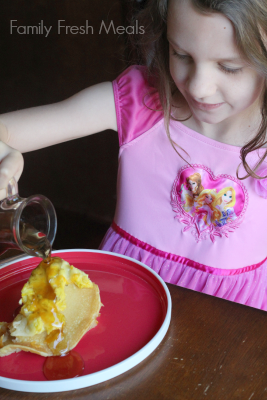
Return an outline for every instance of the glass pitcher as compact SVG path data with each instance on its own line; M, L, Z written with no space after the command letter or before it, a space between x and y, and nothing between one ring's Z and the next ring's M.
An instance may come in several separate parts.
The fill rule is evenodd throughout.
M9 182L6 189L8 197L0 202L0 255L10 248L15 248L20 249L29 255L45 258L49 257L51 251L51 247L55 238L57 227L57 219L55 210L53 204L45 196L39 195L34 195L27 198L21 198L18 193L18 186L14 177Z

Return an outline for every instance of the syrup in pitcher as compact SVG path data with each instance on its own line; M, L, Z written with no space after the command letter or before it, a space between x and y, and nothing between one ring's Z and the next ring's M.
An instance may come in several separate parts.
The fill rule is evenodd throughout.
M33 227L29 224L21 221L20 226L20 234L21 240L23 244L26 248L31 250L31 251L35 256L43 258L47 262L49 262L51 258L51 244L44 233L40 232Z
M55 238L57 227L57 222L56 213L53 205L49 199L42 195L34 195L27 198L21 198L18 193L18 186L14 176L9 182L6 190L7 196L4 200L0 201L0 256L9 249L14 248L19 249L29 255L43 258L45 260L50 259L51 251L51 247Z

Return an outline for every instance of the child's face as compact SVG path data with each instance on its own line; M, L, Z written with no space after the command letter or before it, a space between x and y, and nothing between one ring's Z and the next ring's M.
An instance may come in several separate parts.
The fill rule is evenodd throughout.
M211 124L217 124L233 116L239 115L242 121L245 114L249 119L249 113L255 107L258 111L260 96L264 83L264 78L246 64L239 54L235 42L235 33L231 22L223 14L215 13L206 15L198 13L193 7L189 0L170 0L168 15L167 29L170 46L170 72L177 87L187 101L195 120Z

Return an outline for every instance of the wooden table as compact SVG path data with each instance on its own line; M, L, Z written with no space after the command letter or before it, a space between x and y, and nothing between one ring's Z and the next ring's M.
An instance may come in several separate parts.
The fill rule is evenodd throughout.
M8 400L41 400L82 399L103 400L113 399L120 400L151 399L174 400L199 400L203 399L226 400L240 399L245 400L260 400L267 399L267 313L259 310L237 304L168 284L173 303L172 318L169 330L159 347L144 361L129 371L113 379L100 384L79 390L57 393L23 393L0 388L0 400Z

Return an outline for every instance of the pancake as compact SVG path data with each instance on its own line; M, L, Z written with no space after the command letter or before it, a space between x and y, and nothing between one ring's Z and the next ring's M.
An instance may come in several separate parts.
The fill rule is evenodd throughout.
M15 352L23 351L35 353L45 357L65 354L76 346L86 332L95 327L98 323L96 319L99 315L101 304L99 289L97 285L90 281L90 287L79 287L70 281L64 288L65 296L63 310L59 313L63 315L63 323L61 329L54 329L49 333L45 330L38 334L18 335L13 334L19 331L15 327L26 319L21 313L17 315L11 324L4 323L0 323L0 357L6 356Z

